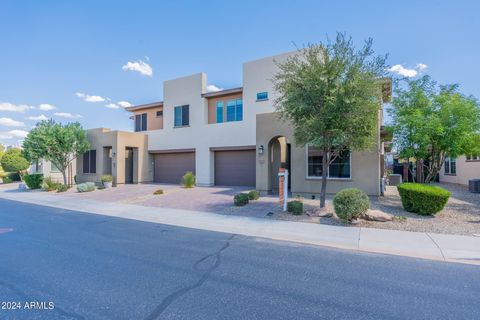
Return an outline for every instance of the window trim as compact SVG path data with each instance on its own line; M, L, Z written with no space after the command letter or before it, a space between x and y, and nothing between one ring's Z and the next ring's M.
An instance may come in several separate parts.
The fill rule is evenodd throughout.
M480 155L476 154L469 154L471 155L466 155L466 160L464 161L469 162L479 162L480 160Z
M342 178L340 177L330 177L329 172L330 166L328 166L327 175L327 180L352 181L352 153L353 152L349 151L349 177ZM305 175L305 179L308 180L320 180L322 179L321 175L320 177L316 176L309 176L308 169L308 153L310 146L306 145L305 150L305 154L306 158L305 159L305 170L306 168Z
M189 127L190 125L190 111L189 104L184 104L186 105L182 105L174 106L174 124L173 128L178 128ZM181 112L180 114L181 118L181 125L176 125L175 120L176 122L175 116L175 112L177 108L180 108ZM183 117L184 111L183 111L185 107L188 108L188 122L187 124L183 124L184 121Z
M256 95L256 102L267 101L269 100L268 93L268 91L265 91L261 92L257 92ZM265 98L259 98L260 93L261 94L265 94L266 95Z
M453 161L455 164L455 171L456 172L452 173L452 164L451 157L446 157L445 160L443 168L443 174L447 176L456 176L457 174L457 159L456 157L452 158L455 160ZM448 171L447 173L446 166L448 160Z

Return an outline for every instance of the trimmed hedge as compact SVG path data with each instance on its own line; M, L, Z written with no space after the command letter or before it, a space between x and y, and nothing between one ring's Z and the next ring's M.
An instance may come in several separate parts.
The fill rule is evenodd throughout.
M451 194L450 192L440 187L417 183L403 183L397 186L401 199L403 208L407 211L419 214L420 215L434 215L443 209L447 202Z
M29 174L24 176L24 180L29 189L40 189L42 185L43 179L43 174L37 173L33 174Z
M77 185L77 191L80 192L90 192L95 190L95 184L92 182L86 182Z
M346 221L350 221L358 218L365 214L370 207L370 202L368 196L361 190L357 188L347 188L340 191L334 196L333 200L334 210L337 216L341 219Z
M249 200L258 200L260 196L260 192L256 190L253 190L248 192Z
M235 206L244 206L248 204L249 202L249 195L245 193L239 193L241 194L236 194L234 197L234 202Z
M303 214L303 202L302 202L298 200L293 200L295 201L289 201L287 204L287 211L290 212L295 215L299 215Z

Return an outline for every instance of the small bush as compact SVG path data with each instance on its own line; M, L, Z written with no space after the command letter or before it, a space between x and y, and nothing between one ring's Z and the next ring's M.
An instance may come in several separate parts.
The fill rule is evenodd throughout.
M298 200L292 200L294 201L289 201L287 204L287 211L290 212L295 215L299 215L303 214L303 202Z
M11 183L14 181L8 176L6 176L2 178L3 183L6 184Z
M95 184L92 182L86 182L77 185L77 191L80 192L90 192L95 190Z
M38 173L34 174L24 175L24 180L29 189L40 189L42 185L43 179L43 174Z
M337 193L333 199L334 210L337 216L341 219L346 221L350 221L358 218L365 214L370 207L370 202L368 197L362 190L355 188L346 188Z
M186 172L184 176L182 178L182 185L186 188L193 188L196 182L196 178L193 174L192 172Z
M113 176L111 175L104 175L101 177L101 181L102 183L105 182L112 182L113 180Z
M163 189L159 189L155 191L154 190L153 195L160 195L164 194L164 190Z
M253 191L248 192L249 200L258 200L260 196L260 192L256 190L251 190Z
M21 181L21 177L20 177L19 173L15 172L11 172L7 174L7 176L12 182L16 182Z
M97 190L102 190L107 188L103 185L99 185L97 188Z
M245 193L239 193L241 194L236 194L234 197L234 205L237 206L244 206L249 203L249 195Z
M407 211L419 214L420 215L433 215L442 210L448 201L451 194L450 192L440 187L416 183L403 183L397 186L401 199L403 208Z
M57 189L60 184L60 183L53 181L54 180L50 177L44 177L41 187L43 190L50 191L57 190Z
M57 188L57 191L58 193L65 192L69 189L68 185L63 184L59 184Z

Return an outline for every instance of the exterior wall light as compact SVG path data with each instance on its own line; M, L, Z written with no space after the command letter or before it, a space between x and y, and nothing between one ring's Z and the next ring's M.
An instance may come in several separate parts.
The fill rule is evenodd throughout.
M258 154L261 154L259 155L263 154L264 150L264 146L262 145L261 144L258 148Z

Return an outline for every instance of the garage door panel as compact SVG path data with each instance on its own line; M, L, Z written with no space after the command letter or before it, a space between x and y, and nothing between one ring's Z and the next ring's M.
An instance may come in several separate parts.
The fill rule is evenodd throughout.
M172 153L154 154L154 182L165 183L170 183L177 184L181 182L181 177L188 171L192 171L195 175L195 152L180 152L178 153Z
M231 150L227 151L215 151L215 185L238 186L255 186L256 174L255 169L256 157L255 150Z

